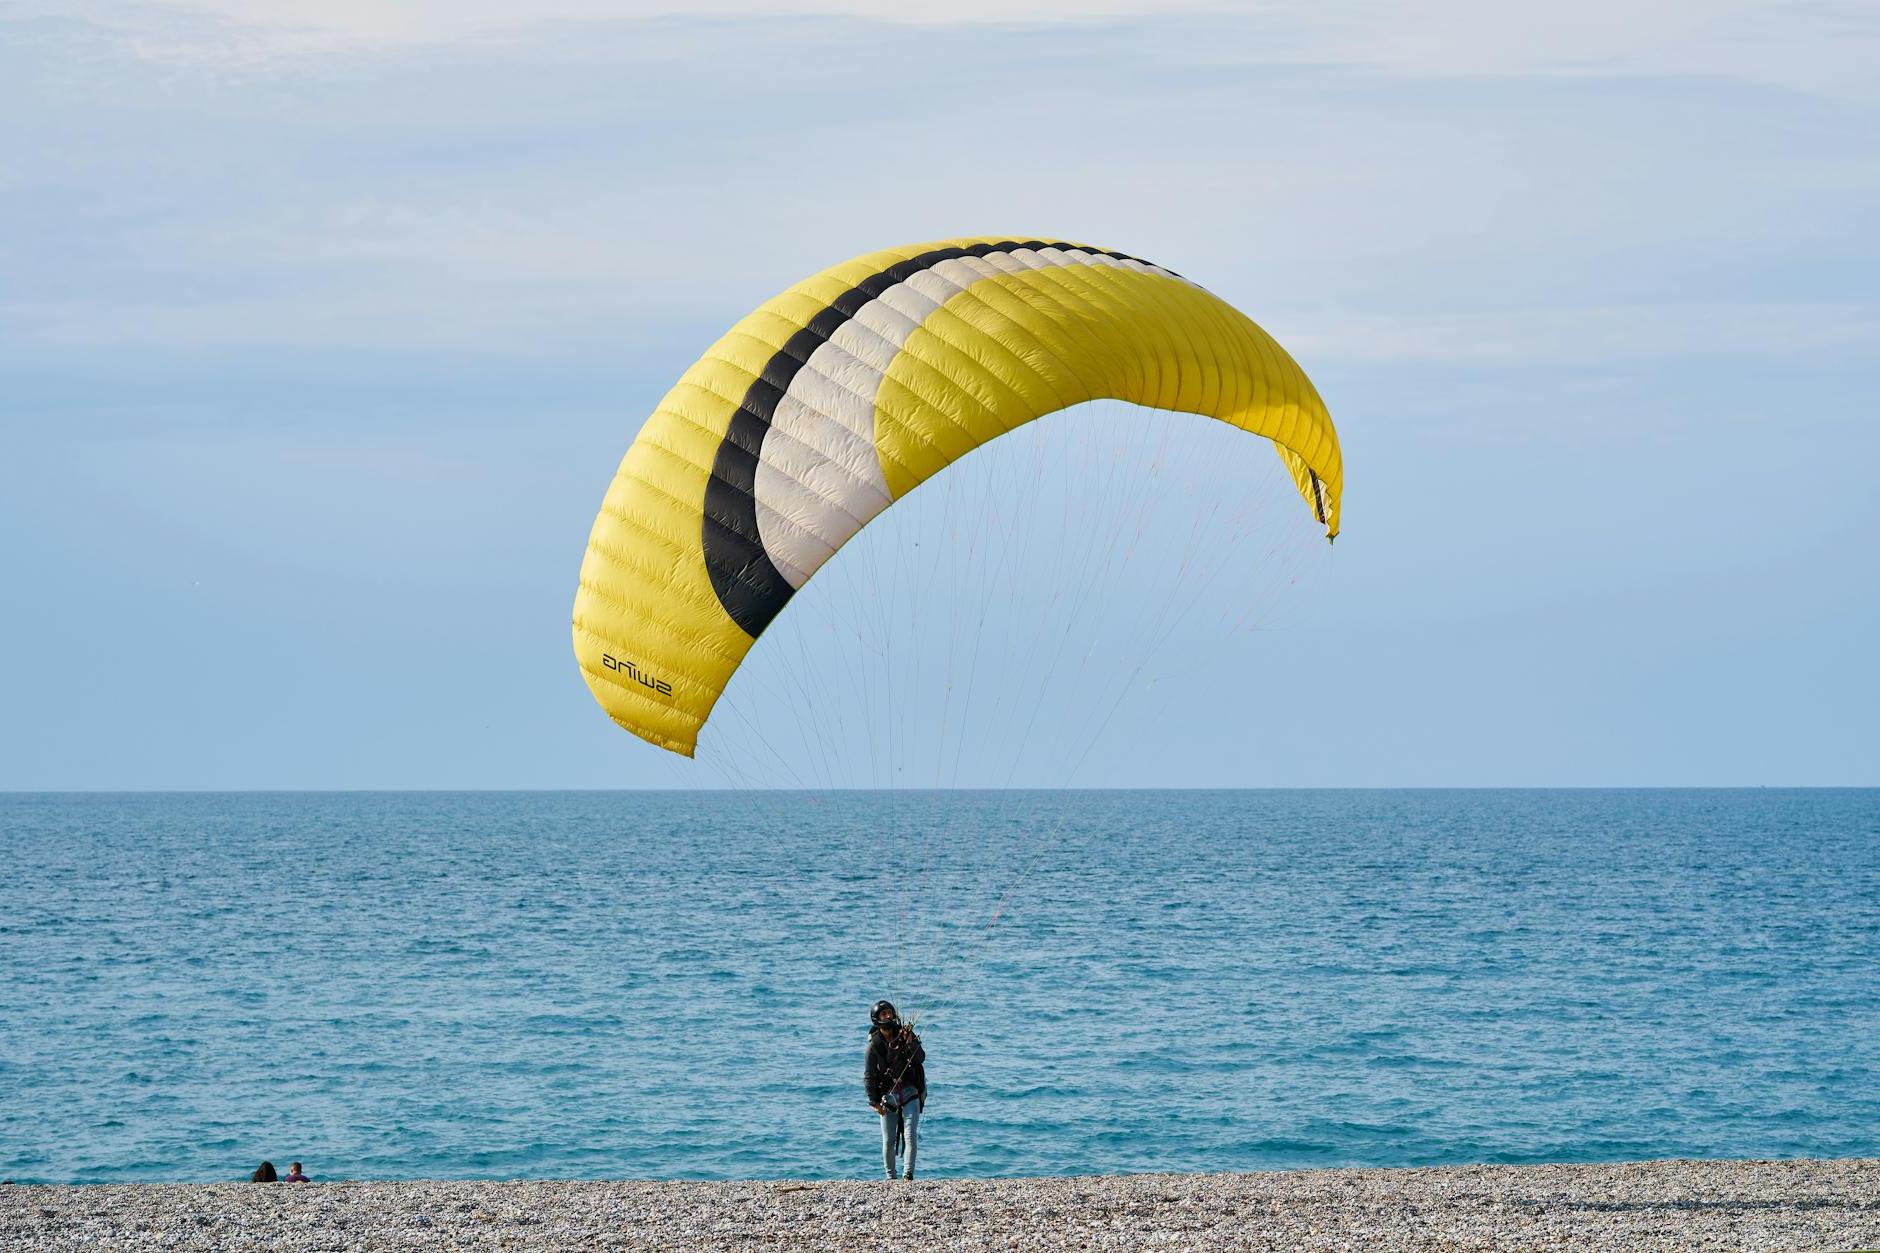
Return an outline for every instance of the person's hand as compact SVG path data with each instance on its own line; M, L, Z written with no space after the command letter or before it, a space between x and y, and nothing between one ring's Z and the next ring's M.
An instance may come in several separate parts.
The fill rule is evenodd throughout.
M885 1111L880 1104L871 1104L871 1109L879 1116L885 1116Z

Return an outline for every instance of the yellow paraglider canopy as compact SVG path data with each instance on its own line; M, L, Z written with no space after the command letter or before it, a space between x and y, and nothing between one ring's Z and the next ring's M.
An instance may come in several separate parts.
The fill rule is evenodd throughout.
M1208 416L1274 441L1305 501L1331 537L1337 535L1342 467L1336 431L1310 379L1275 341L1238 310L1178 274L1125 254L1065 242L987 237L916 245L867 254L800 282L744 318L681 377L628 448L591 532L573 612L574 649L590 689L615 722L654 744L690 756L710 711L757 636L826 560L883 509L972 449L1044 414L1104 398Z

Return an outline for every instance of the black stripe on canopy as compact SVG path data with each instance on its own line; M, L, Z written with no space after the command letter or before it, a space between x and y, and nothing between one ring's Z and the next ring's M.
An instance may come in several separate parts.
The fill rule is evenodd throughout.
M1126 254L1054 241L1033 240L986 243L933 250L898 263L867 277L837 297L773 355L748 388L721 441L707 485L703 509L702 546L712 586L731 619L755 639L785 606L795 590L773 563L763 545L758 525L755 483L761 449L779 403L809 356L874 298L920 272L947 260L1016 251L1052 248L1085 252L1150 265Z

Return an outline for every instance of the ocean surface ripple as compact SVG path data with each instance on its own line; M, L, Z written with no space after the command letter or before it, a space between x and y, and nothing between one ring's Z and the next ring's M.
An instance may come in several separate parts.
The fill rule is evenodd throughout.
M226 1179L297 1157L322 1178L865 1178L878 1169L878 1136L858 1083L868 1004L885 995L920 1017L933 1091L921 1135L924 1174L952 1176L1880 1154L1880 791L1660 791L0 794L0 1176L27 1183Z

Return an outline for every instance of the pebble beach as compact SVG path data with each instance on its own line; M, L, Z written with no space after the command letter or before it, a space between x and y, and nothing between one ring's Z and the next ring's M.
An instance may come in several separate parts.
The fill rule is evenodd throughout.
M1330 1170L1222 1175L1165 1175L897 1182L358 1182L305 1184L164 1184L0 1187L0 1247L11 1249L193 1249L371 1250L386 1249L1034 1249L1851 1250L1880 1248L1880 1159L1773 1161L1669 1161L1625 1164Z

